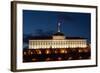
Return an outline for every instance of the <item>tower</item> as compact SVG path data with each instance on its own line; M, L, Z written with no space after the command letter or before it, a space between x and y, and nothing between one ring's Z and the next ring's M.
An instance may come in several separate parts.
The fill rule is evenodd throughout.
M53 35L53 39L56 40L64 40L65 38L64 34L62 33L60 29L61 24L62 23L58 22L57 27L57 32Z

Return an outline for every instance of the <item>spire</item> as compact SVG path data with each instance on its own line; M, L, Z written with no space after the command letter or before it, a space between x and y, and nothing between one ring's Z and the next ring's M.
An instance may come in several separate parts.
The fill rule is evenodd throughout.
M59 21L58 23L58 32L60 32L60 27L61 23Z

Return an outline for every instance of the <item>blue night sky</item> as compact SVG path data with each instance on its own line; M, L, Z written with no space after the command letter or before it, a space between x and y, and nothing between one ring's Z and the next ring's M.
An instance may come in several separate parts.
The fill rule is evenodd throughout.
M80 37L87 38L87 39L90 43L91 35L91 17L90 13L84 13L68 12L61 12L45 11L41 11L27 10L23 10L23 37L32 36L38 36L51 35L55 33L56 31L57 33L57 23L60 22L61 24L61 33L62 31L65 35L66 36L71 37L69 36L74 37Z

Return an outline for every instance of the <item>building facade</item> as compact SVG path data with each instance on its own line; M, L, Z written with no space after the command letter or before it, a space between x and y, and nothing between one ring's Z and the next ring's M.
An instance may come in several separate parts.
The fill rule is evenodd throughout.
M87 43L85 39L76 39L78 40L72 39L67 39L63 40L29 40L29 49L36 49L45 48L43 49L48 48L86 48L87 47Z
M71 37L67 38L69 37L65 38L67 37L62 33L60 31L60 23L58 23L57 31L58 32L54 34L53 33L52 38L48 38L44 39L44 40L39 38L37 39L33 39L29 40L29 49L40 49L51 48L55 49L56 48L86 48L87 47L87 43L86 39L80 38L74 38L76 37L70 38Z

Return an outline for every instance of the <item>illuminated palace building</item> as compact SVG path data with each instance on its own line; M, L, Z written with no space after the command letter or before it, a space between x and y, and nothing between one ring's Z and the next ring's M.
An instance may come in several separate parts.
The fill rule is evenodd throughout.
M68 37L64 36L64 34L60 32L60 23L58 23L57 28L57 33L56 33L51 36L47 37L48 36L38 37L34 37L30 38L29 43L28 49L24 49L23 56L23 62L31 62L46 61L52 61L67 60L71 60L86 59L90 59L90 46L88 44L86 39L78 37Z
M56 33L51 37L43 37L45 38L39 37L29 40L29 49L39 49L43 48L41 49L50 48L54 48L52 49L57 48L86 48L87 47L87 43L86 39L82 38L74 37L65 37L63 33L60 32L60 23L58 23L58 32Z

